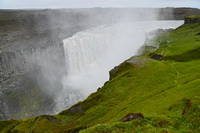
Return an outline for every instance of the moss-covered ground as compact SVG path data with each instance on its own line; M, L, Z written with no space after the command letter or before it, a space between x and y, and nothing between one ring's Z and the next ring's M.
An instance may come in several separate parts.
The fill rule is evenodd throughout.
M200 23L196 23L192 24L186 24L169 33L167 32L159 38L154 41L160 42L160 47L156 51L147 52L143 55L131 58L120 65L110 72L111 78L105 85L96 92L92 94L85 100L76 104L69 109L61 112L57 115L53 116L41 116L34 118L25 119L20 121L10 120L0 122L0 132L5 132L14 133L18 132L37 133L76 132L80 131L82 133L119 133L142 132L146 133L157 132L163 133L172 132L185 132L196 133L200 132L200 49L200 35L198 35L200 31ZM121 119L129 113L141 113L144 115L144 119L129 121L131 122L120 122ZM160 55L160 60L153 59L154 55Z

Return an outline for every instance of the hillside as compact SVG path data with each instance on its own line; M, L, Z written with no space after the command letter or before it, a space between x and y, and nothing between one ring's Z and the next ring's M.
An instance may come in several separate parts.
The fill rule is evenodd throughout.
M78 103L69 109L61 112L57 115L54 116L44 115L19 121L15 120L0 121L0 132L20 132L35 133L39 132L43 133L70 132L78 132L80 129L82 133L92 133L97 132L101 133L110 132L145 132L159 132L163 133L172 132L200 132L199 124L200 124L200 71L200 23L193 23L189 24L185 24L171 32L167 31L157 38L153 39L151 43L160 44L158 49L151 48L145 51L144 55L132 57L115 68L110 73L110 79L103 87L98 89L95 93L91 94L86 100ZM141 113L137 116L145 116L143 117L138 117L134 120L123 122L122 118L130 113Z

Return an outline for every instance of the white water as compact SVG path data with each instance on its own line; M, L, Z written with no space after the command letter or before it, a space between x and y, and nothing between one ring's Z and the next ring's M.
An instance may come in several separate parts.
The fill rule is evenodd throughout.
M91 93L96 91L99 87L103 86L104 83L109 80L109 72L113 67L118 65L127 59L136 54L138 49L144 44L145 38L145 34L153 30L158 29L175 28L183 24L183 21L141 21L143 22L138 22L119 24L98 27L79 32L67 39L63 40L65 53L67 75L63 79L63 83L64 87L62 91L57 95L56 104L56 111L60 111L69 107L75 103L87 97Z

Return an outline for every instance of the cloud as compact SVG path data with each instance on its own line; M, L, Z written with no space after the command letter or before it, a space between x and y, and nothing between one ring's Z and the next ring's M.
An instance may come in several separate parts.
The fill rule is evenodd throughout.
M200 8L200 1L198 0L0 0L0 8L78 8L97 7L196 7Z

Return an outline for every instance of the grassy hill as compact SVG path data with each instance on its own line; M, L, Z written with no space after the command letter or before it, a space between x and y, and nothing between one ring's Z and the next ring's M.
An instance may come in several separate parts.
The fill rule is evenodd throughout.
M70 132L93 133L95 132L100 133L112 132L113 133L145 132L143 133L154 132L166 133L169 132L192 132L190 133L200 132L200 68L200 23L194 23L192 24L185 24L175 30L165 33L153 41L155 44L159 43L160 47L153 51L146 51L144 55L132 57L111 71L110 74L111 79L101 88L96 92L92 94L85 100L78 103L69 109L61 112L57 115L53 116L44 115L34 118L30 118L19 121L15 120L0 121L0 132L5 132L14 133L19 132L36 133L40 132L43 133ZM145 118L124 122L119 121L129 113L142 113Z

